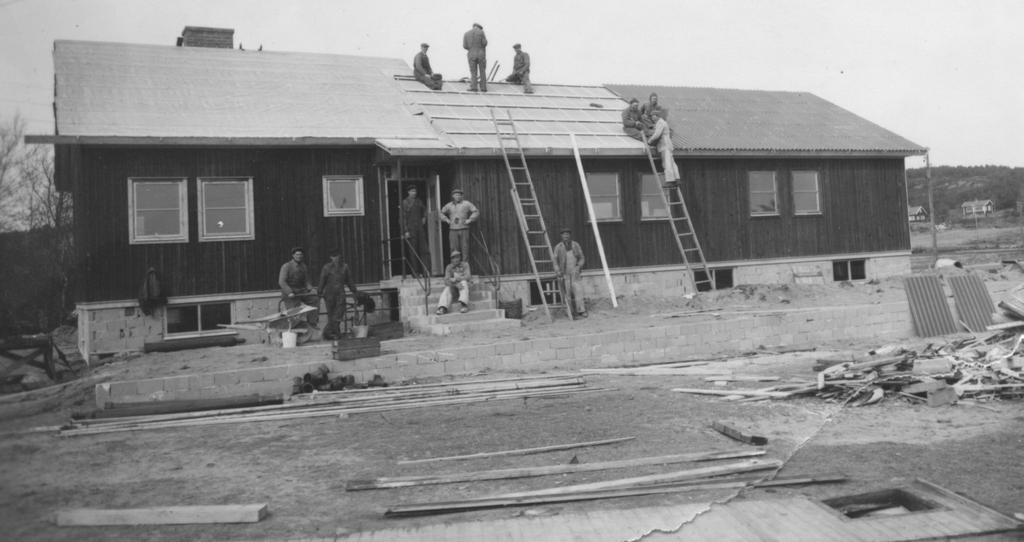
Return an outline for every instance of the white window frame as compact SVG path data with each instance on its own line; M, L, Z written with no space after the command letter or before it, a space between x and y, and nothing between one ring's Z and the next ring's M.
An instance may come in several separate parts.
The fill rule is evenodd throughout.
M600 171L596 171L592 172L584 172L587 176L587 185L588 191L590 191L589 176L592 175L615 175L615 196L617 200L617 206L618 216L609 218L598 218L597 222L601 223L606 222L623 222L622 192L621 187L620 176L618 172ZM592 203L594 198L592 191L590 193ZM588 212L587 222L590 222L590 217Z
M202 330L202 305L228 304L229 308L229 323L234 321L235 317L234 307L234 303L227 301L220 301L216 302L206 302L176 303L168 305L165 309L176 309L188 307L196 307L197 313L197 331L170 332L168 328L169 324L167 317L163 318L164 330L164 337L168 339L182 339L187 338L238 334L235 330L223 328L219 329Z
M793 203L794 215L822 215L821 204L821 190L820 175L818 171L814 170L793 170L791 172ZM811 193L811 191L798 191L796 185L795 180L797 174L813 174L815 186L813 192L815 196L815 202L816 208L813 210L800 210L797 206L797 200L796 195L799 193Z
M127 182L127 189L129 220L129 244L187 243L189 239L188 206L188 179L183 177L128 177ZM176 183L178 188L178 205L180 233L173 235L140 235L136 230L136 207L135 186L146 183Z
M664 221L670 219L668 207L664 208L665 216L652 216L645 212L643 206L646 197L657 195L660 201L664 203L664 190L661 185L661 181L657 175L648 173L649 174L641 174L640 191L640 196L639 200L641 221ZM652 178L655 186L658 191L657 194L646 194L644 191L644 182Z
M253 182L252 177L239 177L201 177L197 179L197 198L199 234L199 242L207 242L245 240L255 240L254 225ZM210 233L206 231L206 218L205 185L209 183L225 183L228 182L245 182L245 209L246 231L241 233L234 232L223 234Z
M748 174L748 204L750 216L780 216L780 208L778 194L778 188L777 175L775 171L759 170L751 170L747 172ZM755 192L751 183L751 175L757 173L764 173L771 174L772 186L772 192L774 199L775 207L774 211L764 212L755 211L751 203L751 196L756 193L761 194L766 194L769 192L763 191Z
M325 217L346 216L365 216L364 193L364 184L362 176L354 175L325 175L323 178L323 212ZM333 208L330 196L330 183L335 181L356 182L356 194L357 200L355 209L339 209Z

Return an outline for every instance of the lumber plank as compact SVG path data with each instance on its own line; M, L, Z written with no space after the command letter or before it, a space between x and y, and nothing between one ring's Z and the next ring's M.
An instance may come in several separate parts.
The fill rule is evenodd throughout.
M492 452L482 452L478 453L454 456L428 458L412 460L401 460L396 463L400 465L418 464L430 462L460 460L512 455L526 455L571 449L599 446L635 440L636 436L583 442L536 447Z
M676 392L696 394L726 396L740 395L754 397L787 398L801 393L805 393L817 390L817 385L815 385L788 391L741 390L738 389L726 390L701 389L693 388L672 388L671 391Z
M716 421L711 423L711 427L715 430L724 435L735 440L749 444L759 446L763 446L768 444L767 438L759 436L749 435L723 423Z
M993 331L1009 329L1024 326L1024 320L1017 321L1013 321L989 325L985 327L987 331Z
M780 381L782 377L774 376L763 376L741 375L735 375L731 376L722 376L718 377L714 376L709 376L704 378L705 381L713 382L717 381L738 382L773 382Z
M590 463L526 467L446 474L396 477L383 477L367 480L350 480L346 485L346 491L354 491L466 482L520 478L626 468L640 466L673 464L684 462L712 461L716 460L758 456L763 455L765 450L738 450L740 451L700 452Z
M57 511L56 522L58 526L91 526L197 524L228 523L257 523L266 516L268 507L266 503L257 504L155 507L127 509L96 509L82 508Z

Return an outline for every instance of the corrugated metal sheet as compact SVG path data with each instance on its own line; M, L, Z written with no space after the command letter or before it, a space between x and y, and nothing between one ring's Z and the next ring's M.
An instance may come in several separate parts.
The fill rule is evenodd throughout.
M938 277L933 275L920 275L907 277L904 282L912 318L917 336L928 337L953 333L957 331L958 327L955 323L942 286Z
M406 107L393 75L412 73L402 60L351 56L71 41L56 41L54 47L57 135L84 136L234 138L272 137L321 138L368 138L399 137L437 140L437 135L423 118L412 114Z
M747 151L892 154L903 155L924 153L924 148L838 106L809 93L797 92L627 85L605 85L625 99L635 97L644 103L652 92L658 94L659 104L669 110L668 118L677 152L728 151Z
M981 279L976 274L949 277L948 282L953 294L956 310L960 320L973 332L982 332L986 331L987 326L992 324L992 315L994 311L994 304L988 291Z

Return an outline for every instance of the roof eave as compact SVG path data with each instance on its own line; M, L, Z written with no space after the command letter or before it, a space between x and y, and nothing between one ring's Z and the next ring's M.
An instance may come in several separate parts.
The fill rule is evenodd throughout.
M271 146L298 147L321 146L372 146L378 138L368 137L200 137L178 136L88 136L50 135L26 135L25 142L30 144L79 145L112 145L149 146L211 146L250 147L257 146L264 147Z

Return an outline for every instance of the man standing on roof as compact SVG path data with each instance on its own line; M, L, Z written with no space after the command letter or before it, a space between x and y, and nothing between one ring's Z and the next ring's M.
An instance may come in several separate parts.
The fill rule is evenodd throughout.
M427 52L430 44L422 43L420 52L415 55L413 64L414 66L414 78L432 90L441 90L442 86L441 78L440 74L435 75L432 71Z
M585 259L579 244L571 239L571 230L564 227L561 231L561 241L554 249L555 269L557 277L563 281L563 294L571 298L571 306L578 316L586 317L587 315L580 275Z
M344 290L347 285L358 304L359 293L352 280L350 269L347 263L341 262L341 250L336 248L329 253L330 261L324 265L321 271L319 285L319 290L324 299L328 316L328 323L322 335L324 339L331 340L341 338L340 324L346 312L346 298Z
M668 188L675 188L679 186L679 172L673 156L674 146L671 139L671 131L664 117L664 112L659 110L655 110L652 115L655 120L654 130L651 135L649 142L652 146L656 145L658 150L661 154L663 164L664 176L664 186Z
M403 232L403 237L409 241L405 248L413 252L407 260L410 266L428 276L427 262L428 257L427 241L424 231L426 223L426 207L418 197L418 189L414 186L407 189L407 196L401 203L401 212ZM422 268L419 266L422 261Z
M479 23L474 23L472 28L464 34L463 46L467 51L467 55L470 72L470 86L469 91L477 91L486 92L486 52L487 40L482 27Z
M631 98L627 107L621 113L623 131L631 137L640 141L644 141L645 132L638 100L635 98Z
M450 247L452 251L459 251L461 256L467 263L470 259L469 252L470 231L469 227L472 222L476 221L479 216L479 211L473 203L463 199L463 191L459 187L452 191L452 201L446 204L440 211L440 219L449 225L449 235Z
M662 114L662 118L667 119L668 110L658 104L658 95L655 93L651 93L649 97L649 101L641 106L640 109L642 120L648 127L652 128L657 123L653 116L655 111L660 111Z
M319 307L319 298L310 281L307 265L304 261L304 249L300 247L294 247L291 252L291 259L280 267L279 276L279 286L281 290L285 309L291 309L305 304L316 308L318 310L307 312L307 322L316 329L318 323Z
M512 46L515 51L513 70L511 74L504 81L516 84L523 84L525 94L533 94L533 89L530 80L530 58L529 54L521 50L521 44L517 43Z

